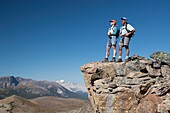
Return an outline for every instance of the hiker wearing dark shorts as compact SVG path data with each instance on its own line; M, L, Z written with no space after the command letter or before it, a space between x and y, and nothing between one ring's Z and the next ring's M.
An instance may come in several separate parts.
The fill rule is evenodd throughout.
M117 29L118 31L116 24L116 20L110 20L111 27L109 28L108 33L108 39L106 47L106 56L104 60L104 62L108 62L108 58L110 54L110 52L111 46L113 49L113 56L111 61L114 62L115 62L116 58L116 50L117 36L116 37L117 33Z
M119 44L119 53L118 62L122 62L122 48L125 47L126 51L126 55L125 62L128 62L129 60L129 54L130 52L129 45L131 38L133 35L135 31L134 27L127 23L127 18L125 17L123 17L121 18L122 22L122 27L120 29L120 36L121 38Z

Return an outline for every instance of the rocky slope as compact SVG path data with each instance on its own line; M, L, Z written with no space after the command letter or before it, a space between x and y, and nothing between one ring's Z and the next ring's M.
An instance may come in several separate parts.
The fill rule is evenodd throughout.
M4 99L0 100L0 113L91 113L92 107L91 107L89 102L87 100L83 100L70 98L62 98L51 96L40 97L35 99L27 99L14 95L11 96ZM89 108L88 110L83 108ZM78 111L82 110L81 111L81 112Z
M132 56L130 61L125 63L126 62L117 63L119 62L106 62L108 63L97 62L89 63L81 66L81 70L83 74L86 86L88 90L88 94L90 101L92 105L95 110L94 113L170 113L170 54L163 52L156 52L151 55L152 60L141 57L136 55Z

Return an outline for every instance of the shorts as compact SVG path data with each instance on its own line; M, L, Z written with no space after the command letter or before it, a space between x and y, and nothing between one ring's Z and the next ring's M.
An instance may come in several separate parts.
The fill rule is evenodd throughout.
M132 38L126 37L124 37L120 39L119 46L129 46L130 40Z
M116 46L117 40L116 36L111 36L111 38L108 38L107 45L108 46L112 47L110 46Z

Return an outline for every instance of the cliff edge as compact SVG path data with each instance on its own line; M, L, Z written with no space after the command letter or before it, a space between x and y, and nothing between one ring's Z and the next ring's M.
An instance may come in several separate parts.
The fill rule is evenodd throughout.
M163 52L156 52L151 55L152 60L136 55L132 56L130 61L125 63L126 62L106 62L108 63L97 62L89 63L84 65L80 68L83 74L85 82L88 92L88 96L90 101L92 105L95 110L94 113L170 113L170 54Z

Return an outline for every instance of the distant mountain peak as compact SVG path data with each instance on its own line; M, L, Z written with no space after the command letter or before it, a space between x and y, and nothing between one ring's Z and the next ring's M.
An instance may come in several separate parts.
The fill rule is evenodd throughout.
M58 84L63 83L66 81L62 80L57 80L56 83L60 83Z
M70 91L75 92L85 92L83 93L87 92L85 85L78 84L73 82L74 83L68 82L63 81L65 80L58 80L55 82L61 85Z
M7 88L11 86L16 86L20 83L19 82L14 76L0 76L0 88Z

